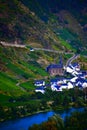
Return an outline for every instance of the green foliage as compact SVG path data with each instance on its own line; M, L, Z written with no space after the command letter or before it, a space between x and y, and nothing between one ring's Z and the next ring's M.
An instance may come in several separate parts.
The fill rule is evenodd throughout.
M28 91L31 91L35 89L35 87L32 80L21 84L19 85L22 87Z
M52 62L57 61L59 57L59 55L57 59L57 55L53 53L43 51L38 51L30 52L27 47L27 49L12 48L8 47L4 47L0 46L0 93L1 113L1 117L5 118L4 112L6 116L7 119L10 114L13 118L15 118L19 116L35 112L39 110L44 110L49 108L55 110L62 109L73 106L82 106L87 105L83 97L84 97L84 93L79 92L79 90L73 90L57 93L59 92L52 92L49 88L44 95L44 96L40 93L33 93L35 88L33 84L33 80L41 78L45 78L49 76L47 72L45 71L45 67ZM28 47L30 48L31 46L36 47L40 46L43 48L50 48L52 49L62 51L60 50L68 51L72 51L76 52L77 48L81 50L80 47L85 46L81 44L82 39L86 39L82 32L77 31L77 32L72 31L72 27L68 29L65 25L69 25L70 24L68 20L64 18L64 21L60 23L58 16L54 14L56 10L52 12L48 5L48 2L50 6L55 5L57 1L55 2L52 1L50 2L38 0L33 1L33 0L12 0L5 1L7 0L1 0L0 3L0 11L1 15L0 20L0 41L11 41L13 44L15 40L18 40L18 44L25 44L26 41ZM85 24L87 19L86 15L82 21L82 16L81 18L82 22L80 23ZM65 55L64 58L65 62L71 56L69 55ZM82 64L85 60L85 64L87 62L86 58L82 58ZM6 114L5 112L5 107L6 105L8 110ZM82 54L86 54L86 51L83 50ZM60 35L56 35L57 31L61 34ZM77 24L76 23L76 28L78 28L79 29ZM42 61L38 62L40 59L45 61ZM17 107L22 106L22 109ZM71 41L69 44L67 40ZM72 23L74 24L74 22L72 19ZM78 16L78 21L80 20ZM87 69L85 68L83 64L83 68ZM25 111L27 108L27 112ZM72 14L71 17L73 17Z
M69 50L74 50L71 46L70 44L65 41L60 37L58 37L62 45L68 49Z
M62 39L63 38L65 40L67 40L71 42L71 41L76 39L75 38L67 29L61 29L63 30L59 30L59 33Z
M16 80L13 79L7 75L5 74L7 73L1 73L0 71L0 89L1 93L4 93L8 95L17 95L15 96L22 94L24 93L16 86L17 81L16 83Z
M51 47L54 49L62 49L62 46L66 47L65 48L65 50L74 50L72 51L78 50L80 44L83 48L82 42L85 38L86 39L84 35L81 30L80 25L79 27L77 21L76 23L72 15L68 16L69 17L71 18L72 16L72 21L70 24L66 18L60 23L60 19L58 22L58 17L54 11L55 12L57 8L53 11L51 7L53 5L55 9L56 4L58 3L59 6L59 2L57 1L53 3L52 1L50 2L38 1L34 1L34 4L32 0L28 1L29 0L22 1L24 0L18 1L19 0L8 1L8 2L5 0L6 1L1 0L0 3L1 14L0 23L1 26L0 31L0 40L13 41L17 38L23 43L26 41L26 43L36 42L40 44L42 46L50 48ZM87 19L86 15L77 17L79 14L77 10L76 13L77 14L78 14L76 18L78 18L78 21L80 21L80 17L84 20L83 21ZM77 32L75 32L76 30L72 31L72 23L75 24L76 29L77 28ZM59 32L60 34L60 38L58 39L54 32ZM75 12L69 9L68 11L75 15ZM67 25L65 28L65 24L70 26L68 29ZM69 40L70 42L69 44L65 41ZM46 24L47 22L48 20L48 24ZM64 6L66 6L65 3ZM49 2L49 7L48 5ZM60 10L59 8L58 10ZM80 29L80 33L79 31ZM54 42L54 46L53 44ZM43 22L44 21L46 22ZM56 30L58 31L55 31ZM84 45L85 47L85 44Z
M29 128L29 130L35 130L33 129L42 130L63 130L64 126L64 124L61 118L59 117L61 116L55 115L54 116L49 118L48 121L43 123L39 125L36 124Z
M46 71L44 69L33 66L35 65L30 65L29 69L30 67L30 71L31 70L36 74L38 74L42 76L47 76L48 75Z
M6 94L2 95L4 94L0 94L0 104L3 104L8 103L8 102L11 97L12 96L4 95Z
M87 113L87 109L85 112L80 112L82 113L76 112L71 115L71 117L67 117L65 121L65 126L66 130L74 130L72 129L77 130L78 129L83 130L87 128L87 121L86 117Z
M21 68L20 68L16 65L9 62L7 65L8 70L9 69L18 75L19 75L20 78L20 76L26 78L24 79L28 79L28 78L33 76L31 75Z
M65 121L62 120L59 115L54 115L48 119L48 121L43 123L39 125L36 124L29 128L29 130L35 130L33 129L42 130L85 130L87 127L87 120L86 116L87 114L87 110L85 111L80 113L78 112L74 112L70 117L66 117Z

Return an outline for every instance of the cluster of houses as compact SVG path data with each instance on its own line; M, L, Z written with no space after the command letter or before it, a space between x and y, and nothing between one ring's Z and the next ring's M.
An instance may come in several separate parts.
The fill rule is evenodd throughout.
M87 72L85 71L81 71L80 69L80 65L77 63L75 63L67 65L66 69L65 67L63 68L63 66L61 62L59 63L61 64L55 65L50 65L47 67L47 71L49 72L51 76L58 75L56 74L61 75L63 75L63 71L62 69L65 69L66 72L70 74L71 74L71 78L62 78L64 77L60 78L55 78L51 79L49 85L52 91L63 91L65 89L71 89L75 87L76 86L80 88L78 89L82 89L86 87L87 87L87 78L86 80L87 76ZM35 92L40 92L44 94L47 87L48 87L45 82L44 80L37 80L37 82L36 80L34 84L36 87Z

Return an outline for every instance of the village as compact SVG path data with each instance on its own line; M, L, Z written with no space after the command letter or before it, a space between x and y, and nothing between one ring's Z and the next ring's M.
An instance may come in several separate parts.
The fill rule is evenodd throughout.
M66 66L63 66L62 58L60 58L60 60L58 64L50 64L46 69L46 70L50 75L52 78L52 76L55 77L50 79L49 84L50 85L46 84L46 81L42 79L43 80L36 80L34 83L35 88L36 86L35 92L41 92L43 94L45 93L47 86L48 88L48 85L52 91L56 91L60 92L64 90L65 89L73 89L74 87L78 87L79 89L83 89L87 87L87 71L81 70L81 68L79 64L79 63L74 62L73 64L72 61L73 60L76 58L76 55L74 55L73 58L70 59ZM70 75L69 79L67 76L65 79L65 73L69 74ZM55 76L58 75L58 77Z

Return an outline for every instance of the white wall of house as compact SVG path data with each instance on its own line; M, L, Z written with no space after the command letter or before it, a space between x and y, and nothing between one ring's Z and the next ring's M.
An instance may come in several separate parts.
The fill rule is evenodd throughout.
M74 87L72 83L70 82L68 82L68 89L70 89Z
M76 82L76 78L77 79L79 78L76 76L70 80L71 82L75 83Z
M45 81L41 82L43 83L38 83L40 82L33 84L38 87L41 86L45 86Z
M64 90L62 89L67 89L68 87L68 85L61 85L60 87L60 91Z
M66 70L66 72L70 73L74 72L72 71L74 70L69 67L67 67Z
M56 89L55 84L52 84L51 87L52 92L53 91L57 91L57 87Z
M87 86L87 82L84 82L82 85L83 88L86 88Z
M43 95L45 92L45 90L41 90L39 89L37 90L36 88L35 92L41 92Z

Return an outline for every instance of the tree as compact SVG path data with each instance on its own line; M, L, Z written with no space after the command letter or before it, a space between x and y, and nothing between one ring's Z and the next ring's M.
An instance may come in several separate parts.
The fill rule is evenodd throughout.
M28 129L30 130L41 130L40 125L36 124L35 124Z

